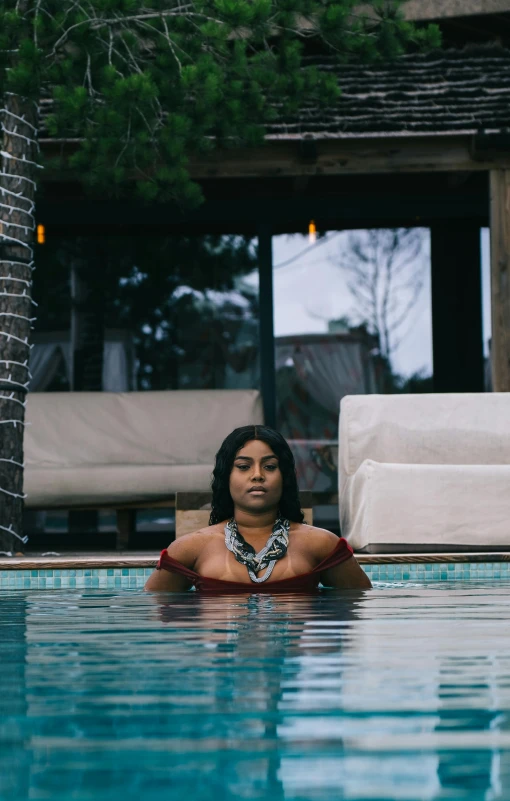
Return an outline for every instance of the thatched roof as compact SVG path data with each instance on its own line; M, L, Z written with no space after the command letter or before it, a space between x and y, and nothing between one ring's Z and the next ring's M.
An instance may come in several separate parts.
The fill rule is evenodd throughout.
M405 18L413 21L426 20L440 20L450 18L497 14L505 13L510 11L510 0L408 0L402 5Z
M346 138L373 136L400 136L496 133L510 133L510 50L493 46L481 46L463 50L438 51L428 55L408 55L390 63L367 66L351 65L338 65L332 57L316 57L308 60L322 70L332 71L337 75L342 94L333 107L325 108L309 105L296 117L282 119L270 125L269 139Z
M310 104L294 117L282 113L268 128L267 140L350 139L391 136L406 137L463 134L510 134L510 49L485 45L462 50L437 51L429 55L416 54L404 56L392 62L371 65L341 64L333 57L317 56L307 58L306 63L336 74L342 93L335 105L326 108ZM44 118L51 110L52 100L42 100L41 115L41 137L43 143L51 143L44 130Z

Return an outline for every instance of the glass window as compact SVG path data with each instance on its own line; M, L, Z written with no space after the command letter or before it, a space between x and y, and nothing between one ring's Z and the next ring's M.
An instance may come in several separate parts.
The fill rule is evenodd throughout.
M337 492L337 445L339 402L346 394L411 391L430 391L432 378L432 326L430 272L430 238L428 229L416 229L336 231L275 236L273 240L274 262L274 307L278 427L289 440L295 455L301 489Z
M106 391L259 388L258 285L244 280L257 266L256 242L239 236L166 236L159 231L133 235L85 233L55 236L48 227L45 244L38 246L34 279L34 298L38 304L31 356L31 391L102 390ZM42 536L46 546L56 547L68 525L73 530L74 542L90 542L91 532L100 532L95 547L112 547L115 540L115 518L108 514L78 510L70 513L26 512L25 528L33 537ZM150 547L147 531L168 540L167 529L173 525L173 512L144 510L138 514L137 522L145 547Z
M257 262L256 243L239 236L205 236L199 237L154 235L53 238L48 230L46 244L38 248L38 269L35 273L34 296L39 305L32 357L33 391L60 389L124 391L136 390L242 388L259 388L258 324L258 287L243 281L244 276L254 270Z

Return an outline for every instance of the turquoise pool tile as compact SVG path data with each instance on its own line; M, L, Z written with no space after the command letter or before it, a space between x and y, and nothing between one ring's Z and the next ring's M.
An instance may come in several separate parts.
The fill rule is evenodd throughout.
M154 572L152 567L134 568L82 568L27 570L0 570L0 588L12 590L43 589L70 589L99 588L112 590L122 588L134 590L143 588L146 580ZM402 582L423 583L502 579L507 581L510 577L510 562L484 563L444 563L422 563L368 564L363 567L374 582Z

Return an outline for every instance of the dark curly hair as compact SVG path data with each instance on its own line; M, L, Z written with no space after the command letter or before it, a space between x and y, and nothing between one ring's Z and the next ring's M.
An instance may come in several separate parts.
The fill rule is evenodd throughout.
M239 451L248 441L257 440L265 442L272 450L278 459L283 481L282 494L279 507L281 516L293 522L303 522L304 516L300 506L298 485L293 454L287 442L280 433L268 427L260 425L248 425L236 429L226 437L216 455L212 484L212 509L209 524L213 525L232 517L234 513L234 505L230 494L229 485L230 475L236 455Z

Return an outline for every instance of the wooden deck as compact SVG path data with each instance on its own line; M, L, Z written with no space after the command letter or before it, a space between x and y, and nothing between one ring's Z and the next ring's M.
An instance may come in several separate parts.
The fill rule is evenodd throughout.
M26 556L0 557L0 570L19 570L93 568L127 568L154 567L160 555L153 552L113 551L96 554L85 553L43 554L31 554ZM357 554L356 557L361 565L404 563L408 564L439 563L489 563L510 561L510 551L508 552L487 552L392 554Z

